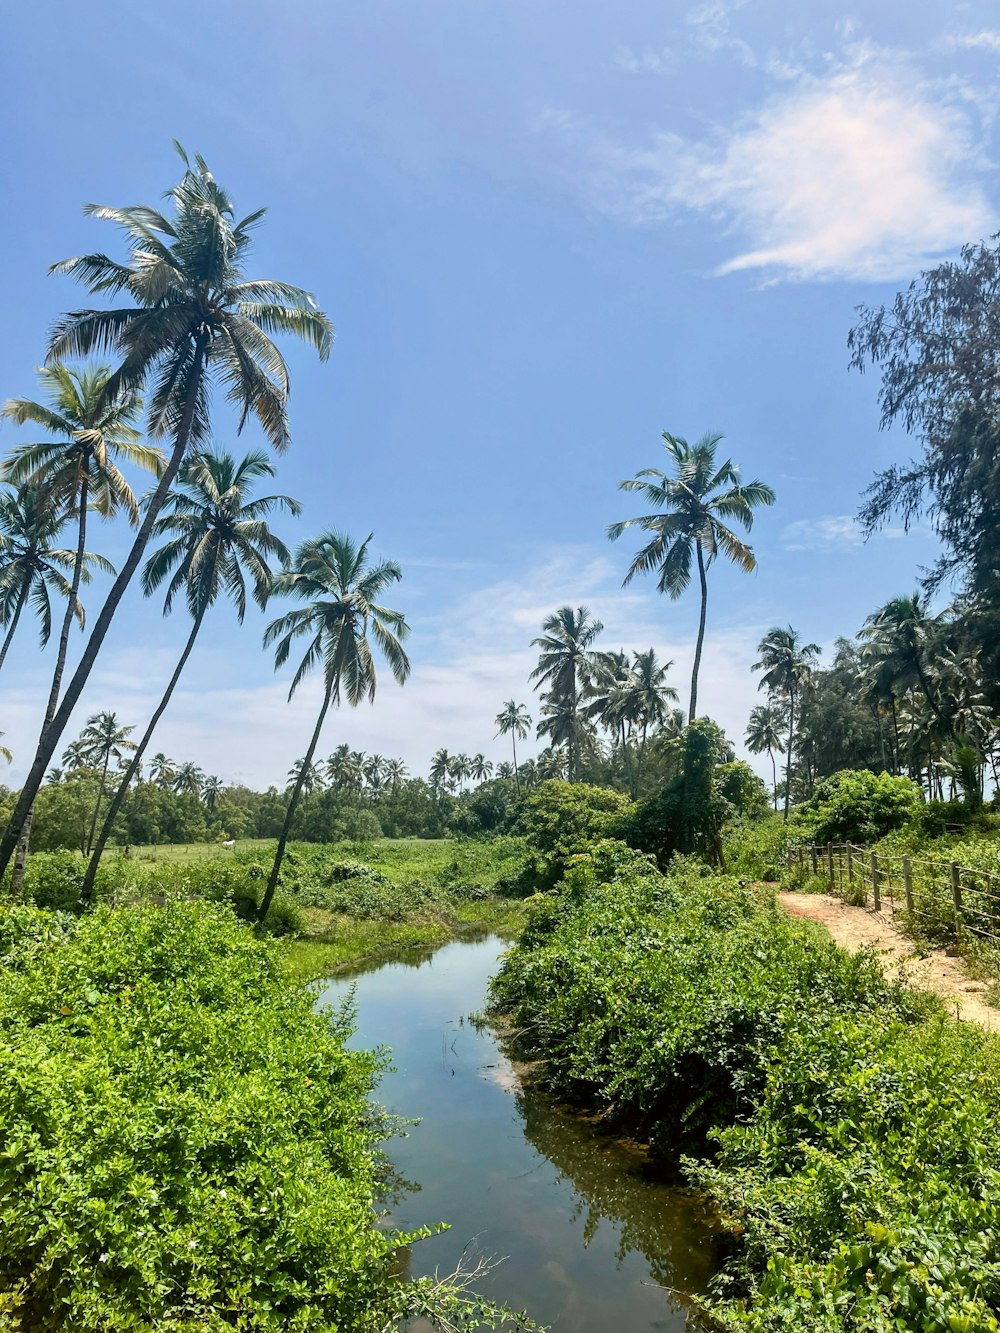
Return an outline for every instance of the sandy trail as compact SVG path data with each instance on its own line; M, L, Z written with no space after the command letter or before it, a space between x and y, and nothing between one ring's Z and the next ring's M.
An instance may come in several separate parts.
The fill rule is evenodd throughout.
M789 914L822 923L838 945L854 953L868 945L874 945L883 957L887 973L901 973L910 985L935 992L947 1002L959 1018L976 1023L992 1032L1000 1032L1000 1011L985 1003L984 994L988 985L968 978L959 961L940 951L925 951L895 927L889 917L862 907L849 906L835 896L778 891L777 900Z

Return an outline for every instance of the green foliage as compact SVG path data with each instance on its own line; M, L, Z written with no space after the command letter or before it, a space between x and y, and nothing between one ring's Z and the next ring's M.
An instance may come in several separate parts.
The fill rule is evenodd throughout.
M780 814L772 814L763 819L740 819L727 826L723 843L728 873L758 881L775 882L780 880L784 872L789 843L796 834Z
M655 856L662 868L675 853L697 852L714 859L718 858L720 830L732 807L720 792L716 783L717 760L722 734L717 726L707 719L699 719L686 728L677 744L680 752L680 771L658 792L626 811L613 827L613 836Z
M739 815L759 818L768 814L769 800L767 788L762 780L745 761L735 760L717 766L715 770L715 782L717 791Z
M877 775L867 770L846 770L820 782L810 800L797 812L812 841L822 844L852 842L869 845L887 834L916 820L922 807L919 788L910 779L882 773Z
M604 836L629 805L628 798L618 792L581 783L571 783L560 780L547 780L532 790L525 799L516 825L517 832L522 834L532 854L520 881L522 891L538 891L552 887L562 876L569 858L585 849L591 842Z
M377 1182L376 1127L366 1101L379 1068L373 1055L344 1049L348 1022L316 1013L312 994L287 979L278 956L219 907L176 902L161 908L99 909L71 930L52 930L53 916L21 909L2 918L7 966L0 976L0 1028L7 1053L0 1069L4 1151L0 1164L4 1225L0 1234L0 1316L8 1327L99 1329L152 1328L379 1329L394 1298L391 1272L393 1237L376 1229L373 1206Z
M971 1025L946 1020L931 1000L887 983L873 955L846 955L819 932L776 911L770 898L677 858L667 878L635 853L605 841L572 862L561 888L541 899L493 986L493 1002L521 1033L522 1054L544 1057L545 1076L557 1090L603 1112L625 1131L644 1134L663 1153L687 1152L685 1174L713 1197L732 1230L734 1257L718 1280L712 1314L720 1327L768 1333L807 1329L831 1333L902 1333L907 1330L995 1333L1000 1327L1000 1272L995 1245L1000 1219L1000 1044Z

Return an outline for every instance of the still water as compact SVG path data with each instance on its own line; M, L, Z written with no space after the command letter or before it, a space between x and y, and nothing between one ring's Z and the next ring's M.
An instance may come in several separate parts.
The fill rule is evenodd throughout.
M391 1113L421 1120L406 1137L389 1142L389 1157L411 1187L395 1202L390 1221L403 1230L447 1220L452 1229L413 1248L411 1272L451 1271L465 1248L505 1261L476 1287L483 1293L521 1310L560 1333L639 1333L646 1330L683 1331L703 1328L684 1296L702 1291L713 1269L712 1236L690 1193L655 1180L638 1155L560 1108L542 1091L521 1088L491 1032L471 1026L466 1016L484 1008L488 983L504 946L495 936L476 942L457 942L325 984L320 1000L338 1005L354 986L358 1017L355 1045L390 1047L393 1069L380 1084L379 1100Z

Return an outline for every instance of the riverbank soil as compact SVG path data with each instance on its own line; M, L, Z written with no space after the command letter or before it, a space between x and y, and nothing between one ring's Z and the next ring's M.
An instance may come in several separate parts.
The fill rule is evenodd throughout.
M865 946L874 946L882 956L887 973L899 972L909 985L934 992L955 1010L957 1017L976 1023L991 1032L1000 1032L1000 1011L985 1003L986 984L968 978L958 961L942 951L922 948L896 928L888 916L863 907L849 906L833 895L779 891L776 896L779 903L790 915L819 922L826 927L835 943L851 952L857 952Z

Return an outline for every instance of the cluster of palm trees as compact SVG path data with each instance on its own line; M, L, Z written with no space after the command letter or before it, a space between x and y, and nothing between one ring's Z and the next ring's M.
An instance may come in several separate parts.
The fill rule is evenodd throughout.
M785 755L784 804L786 816L793 793L808 797L818 779L841 767L867 767L910 776L922 786L928 798L943 799L959 790L973 808L981 804L987 773L999 788L1000 722L991 707L978 646L963 641L960 628L947 612L932 616L924 593L894 597L868 615L854 642L838 640L833 664L826 671L818 668L819 647L802 642L792 627L770 630L759 646L760 657L753 669L762 671L761 688L768 688L769 704L753 709L745 738L750 751L770 754L777 795L776 754Z
M403 759L386 757L376 753L370 754L350 749L349 745L343 743L322 763L312 763L306 771L303 760L296 761L288 772L286 789L292 788L302 775L302 793L308 796L325 789L344 794L361 794L375 800L387 793L397 793L409 775Z
M275 668L283 667L296 640L307 642L290 694L315 666L324 673L323 703L304 764L307 772L329 707L374 698L376 679L372 645L385 657L397 681L404 681L410 667L401 643L407 628L402 613L380 605L380 593L401 576L397 565L369 559L369 545L333 531L301 544L293 556L268 526L268 516L278 509L295 515L300 506L286 495L254 496L254 485L275 471L259 449L240 459L206 447L211 434L210 389L217 385L237 412L239 432L252 417L277 452L288 447L288 373L272 335L295 334L327 358L332 338L330 323L309 292L274 279L248 279L242 270L263 208L238 219L231 199L199 156L190 161L182 151L182 179L169 193L170 215L150 207L87 207L87 214L116 224L126 235L128 254L123 261L95 251L52 266L82 283L91 294L123 302L110 308L80 308L57 320L42 373L45 401L11 400L3 411L10 420L39 427L46 439L16 447L2 465L0 503L0 668L26 608L34 610L43 646L53 632L53 593L65 602L52 678L33 762L0 843L0 875L18 847L26 853L34 800L128 587L140 571L147 596L166 586L165 613L182 599L192 624L159 704L142 735L96 830L107 774L104 764L84 897L91 893L101 851L210 608L224 591L242 621L249 593L262 608L274 594L306 603L269 625L264 642L275 647ZM89 517L123 517L136 532L118 573L102 556L87 551ZM71 675L64 682L72 624L85 624L80 591L97 569L114 578ZM286 825L260 912L268 910L302 783L290 791ZM120 466L135 466L152 474L152 488L138 499ZM94 354L112 354L113 364L71 364ZM55 544L67 524L75 530L71 548Z

